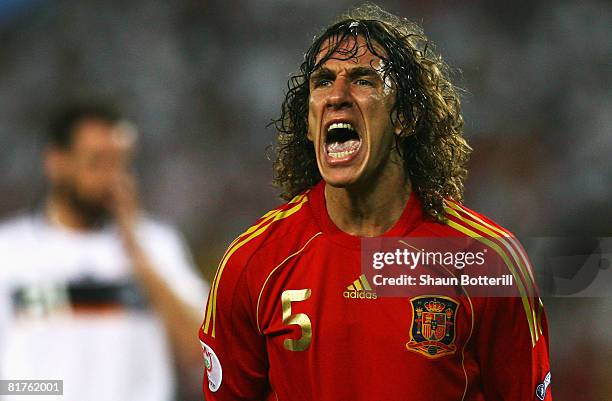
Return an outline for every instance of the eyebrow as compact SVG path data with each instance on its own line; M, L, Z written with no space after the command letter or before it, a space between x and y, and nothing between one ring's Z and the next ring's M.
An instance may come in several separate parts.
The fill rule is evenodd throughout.
M380 75L378 73L373 67L367 66L357 66L348 69L348 75L350 79L367 76L368 77L375 77L380 79ZM324 67L321 67L312 73L310 79L315 81L320 79L329 78L336 78L336 72L328 68Z

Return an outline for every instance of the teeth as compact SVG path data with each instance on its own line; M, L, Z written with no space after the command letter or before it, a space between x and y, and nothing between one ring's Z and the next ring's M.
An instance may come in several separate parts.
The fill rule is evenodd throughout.
M328 132L333 129L341 128L344 129L348 129L352 131L355 131L354 127L349 123L334 123L330 125L328 129Z
M354 150L338 152L332 152L328 153L330 157L335 158L343 158L356 152L358 150L356 149Z
M328 155L333 158L342 158L348 156L348 155L353 152L344 151L346 152L333 152Z

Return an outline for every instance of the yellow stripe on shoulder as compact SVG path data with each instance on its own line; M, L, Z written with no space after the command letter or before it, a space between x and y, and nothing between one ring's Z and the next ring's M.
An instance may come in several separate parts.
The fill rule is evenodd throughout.
M445 201L446 204L454 209L462 212L474 220L489 228L499 234L503 239L500 240L508 250L509 249L527 285L528 294L533 296L532 314L535 322L536 336L536 342L538 337L537 333L542 334L542 328L540 315L542 308L535 305L538 303L542 306L542 302L539 296L536 287L536 282L531 264L519 241L509 232L493 224L491 224L479 217L462 205L454 202ZM475 228L481 229L479 225L474 225ZM493 236L489 231L487 234ZM513 245L511 247L506 241ZM538 309L537 316L535 310Z
M525 253L523 252L522 247L516 238L506 230L489 223L477 216L472 212L461 204L450 202L446 202L447 205L456 210L461 211L467 215L473 220L478 222L495 232L509 241L513 245L520 257L522 263L520 263L521 268L526 280L535 283L535 279L528 259ZM492 236L494 235L487 231L487 234ZM515 254L512 255L516 258Z
M444 209L452 215L474 228L484 233L493 238L499 240L510 253L518 267L527 285L529 294L535 294L535 280L527 257L524 253L517 239L512 235L506 231L487 222L477 216L468 209L461 205L450 202L445 202L448 207ZM470 218L464 218L455 211L461 211Z
M210 334L214 339L215 335L217 302L217 297L219 285L221 278L228 261L235 252L250 241L264 233L274 222L284 219L298 212L308 200L306 193L295 197L285 205L271 211L262 217L259 222L249 228L232 242L223 256L221 260L214 278L211 289L211 295L208 304L204 322L202 326L203 333Z
M522 304L525 311L532 341L532 346L535 346L539 338L540 331L537 325L537 320L535 310L532 306L530 301L529 293L533 293L533 283L527 280L528 289L526 289L524 284L517 272L515 266L522 270L527 269L522 264L515 251L505 239L512 237L505 232L487 223L483 219L478 219L483 225L478 223L471 219L466 218L457 213L458 206L446 201L445 210L448 214L460 219L461 224L449 219L447 225L468 236L475 239L491 248L500 256L515 279L521 298ZM489 235L492 239L487 238L472 230L477 229ZM494 240L499 241L503 246L498 245ZM470 217L478 217L470 213ZM522 272L521 276L525 276L524 270ZM494 228L498 232L492 232ZM512 255L512 259L508 256Z
M260 218L259 222L248 229L237 238L237 240L251 233L274 218L277 214L282 212L283 208L287 205L298 203L304 200L306 194L302 194L295 197L290 201L288 203L270 211Z
M295 196L292 200L268 212L258 219L257 223L247 229L244 233L240 234L237 238L232 241L223 255L219 264L211 285L211 290L216 287L219 278L220 268L224 260L228 257L228 253L234 248L234 246L244 238L264 225L268 223L289 204L293 204L303 200L307 193L306 193ZM208 302L207 310L205 317L205 321L202 326L203 330L206 327L212 313L212 302ZM211 291L211 298L213 293L212 291Z

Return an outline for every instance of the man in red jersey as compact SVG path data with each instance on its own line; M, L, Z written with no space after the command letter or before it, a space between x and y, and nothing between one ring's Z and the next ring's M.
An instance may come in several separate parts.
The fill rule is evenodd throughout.
M459 99L440 58L433 54L419 28L372 5L355 9L324 31L307 51L300 74L293 78L278 121L278 152L275 164L276 182L289 202L269 212L230 244L218 267L200 334L206 369L204 387L207 400L355 401L360 400L473 400L551 400L546 321L539 298L533 296L532 274L522 248L505 229L460 204L470 148L463 138ZM457 296L426 293L411 297L377 297L376 288L361 269L361 240L367 237L467 237L480 240L499 256L520 287L520 296L508 298Z

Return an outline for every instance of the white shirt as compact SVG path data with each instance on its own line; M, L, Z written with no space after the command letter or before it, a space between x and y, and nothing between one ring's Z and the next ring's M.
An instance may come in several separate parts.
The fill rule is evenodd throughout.
M111 226L87 233L71 231L50 225L41 214L15 218L0 225L0 379L63 379L64 396L42 396L46 401L167 401L174 398L174 377L172 357L162 322L146 305L146 298L134 279L131 266L115 227ZM209 287L194 272L189 254L180 236L172 228L149 219L142 219L137 228L137 236L156 270L174 292L190 305L202 312ZM0 400L41 401L41 396L0 396Z

